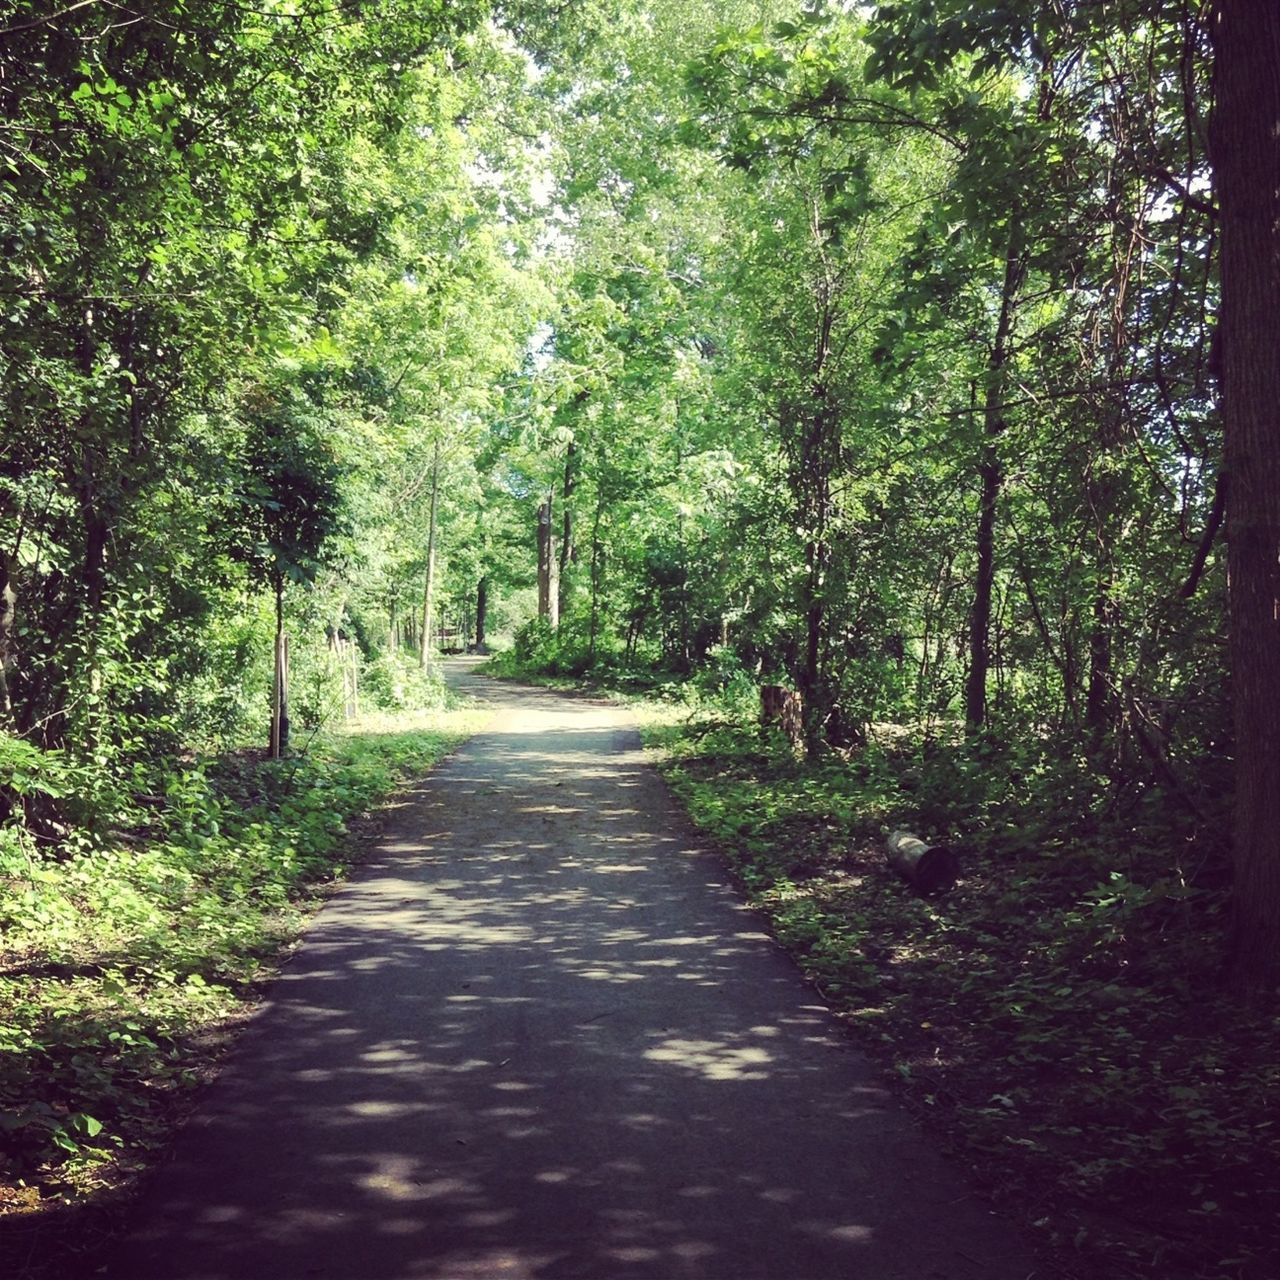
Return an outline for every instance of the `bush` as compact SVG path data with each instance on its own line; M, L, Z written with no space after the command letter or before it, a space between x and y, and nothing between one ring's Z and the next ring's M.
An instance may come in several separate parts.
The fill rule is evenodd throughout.
M512 651L516 665L524 669L549 670L559 655L558 637L546 617L540 616L532 619L516 631Z
M245 594L225 599L208 627L202 649L192 644L192 654L181 670L175 671L172 691L175 702L174 717L183 746L211 750L265 737L272 679L274 622L270 602L265 596Z
M445 705L447 698L446 688L437 668L422 669L412 654L382 652L364 670L362 693L367 704L389 711L436 709Z
M752 721L759 711L759 687L754 677L745 667L736 651L728 646L718 646L709 651L707 664L694 675L692 683L704 699L709 699L721 705L732 717Z

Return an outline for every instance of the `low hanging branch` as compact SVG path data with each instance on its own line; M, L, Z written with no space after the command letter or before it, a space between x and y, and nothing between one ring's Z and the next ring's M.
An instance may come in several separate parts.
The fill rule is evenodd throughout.
M894 831L886 839L886 856L890 866L908 883L923 895L952 888L959 876L959 864L953 848L946 845L929 845L911 833L904 831Z
M1227 492L1226 471L1220 471L1216 482L1211 510L1187 579L1178 592L1180 598L1189 599L1195 592L1205 569L1210 552L1222 525L1226 510Z

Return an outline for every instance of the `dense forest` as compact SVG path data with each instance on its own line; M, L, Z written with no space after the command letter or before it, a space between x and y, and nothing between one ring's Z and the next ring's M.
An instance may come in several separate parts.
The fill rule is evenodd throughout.
M922 829L972 837L1012 864L1060 857L1080 933L1058 959L1140 943L1142 983L1255 1010L1280 986L1280 382L1280 12L1257 0L905 0L873 5L772 0L335 0L162 0L146 3L0 3L0 816L1 926L12 938L55 917L63 872L139 860L148 832L242 768L249 744L283 757L357 713L439 705L441 650L506 649L496 667L702 699L754 721L761 685L796 692L787 767L888 776ZM10 1125L74 1155L102 1125L55 1110Z

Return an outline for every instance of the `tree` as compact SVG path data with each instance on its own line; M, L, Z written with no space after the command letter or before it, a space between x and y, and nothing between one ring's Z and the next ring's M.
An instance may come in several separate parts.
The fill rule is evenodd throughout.
M1234 971L1241 985L1273 991L1280 985L1280 364L1275 355L1274 323L1280 312L1280 10L1242 0L1218 0L1211 12L1215 62L1211 153L1220 205L1222 298L1219 333L1228 505L1231 647L1236 766Z
M223 458L204 427L212 417L233 416L235 395L258 381L273 351L334 312L357 262L375 253L397 212L395 192L372 181L371 157L393 151L420 80L412 72L481 15L479 5L398 4L357 16L333 8L309 14L198 2L152 5L126 20L98 5L74 5L0 25L0 94L7 124L0 146L0 215L7 230L0 286L6 299L0 337L5 358L0 388L6 410L0 475L0 525L11 559L12 622L4 650L15 727L49 747L101 745L103 718L143 699L159 709L155 690L142 687L171 655L160 619L186 624L212 611L223 589L216 566L190 549L216 541L206 515L218 509ZM147 611L124 606L140 594L153 602ZM186 505L188 524L175 518L175 494Z
M289 733L288 688L289 656L284 617L285 584L311 581L322 563L326 546L342 525L340 471L308 413L309 405L279 401L266 400L252 421L245 451L245 480L242 491L243 522L236 532L232 549L273 592L275 616L274 667L270 740L270 757L279 758L287 752Z

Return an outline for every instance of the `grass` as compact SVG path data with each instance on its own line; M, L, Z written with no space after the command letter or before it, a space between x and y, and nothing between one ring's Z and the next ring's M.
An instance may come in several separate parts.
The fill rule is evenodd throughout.
M711 705L636 704L666 777L692 817L722 848L750 900L929 1128L968 1165L993 1199L1038 1231L1060 1273L1076 1277L1269 1280L1280 1273L1275 1225L1280 1219L1280 1129L1273 1106L1280 1083L1280 1022L1269 1013L1232 1002L1218 983L1225 921L1217 849L1169 850L1170 827L1111 818L1062 767L993 760L974 768L958 751L943 751L924 764L901 743L811 765L797 761L776 737L762 738L743 703L735 716ZM964 877L953 891L929 900L917 896L889 870L883 854L883 834L897 825L960 842Z
M424 771L479 725L481 712L461 708L369 718L314 740L305 755L275 763L247 754L169 768L162 796L145 797L130 826L110 839L69 844L56 856L34 857L29 842L11 828L0 843L0 1273L12 1278L64 1275L111 1225L119 1202L164 1146L231 1035L326 890L346 874L359 851L357 823L407 777Z

